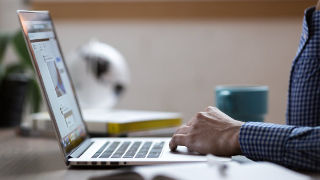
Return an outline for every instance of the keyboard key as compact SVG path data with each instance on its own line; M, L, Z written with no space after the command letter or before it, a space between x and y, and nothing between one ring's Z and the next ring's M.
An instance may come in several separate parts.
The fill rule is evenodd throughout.
M141 141L137 141L132 144L132 145L123 157L124 158L133 158L139 148L141 144Z
M156 143L154 144L147 157L148 158L158 158L160 155L162 151L164 144L163 140L162 142Z
M116 141L112 143L102 154L99 158L109 158L118 146L119 146L120 142Z
M148 153L149 150L151 146L152 142L148 141L149 142L145 142L135 157L136 158L145 158Z
M161 152L152 152L148 154L147 158L158 158L160 156Z
M123 142L122 144L118 149L112 156L111 158L121 158L124 153L125 153L131 142L127 141Z
M107 142L103 144L99 149L92 157L92 158L96 158L102 153L105 148L109 143L110 142Z

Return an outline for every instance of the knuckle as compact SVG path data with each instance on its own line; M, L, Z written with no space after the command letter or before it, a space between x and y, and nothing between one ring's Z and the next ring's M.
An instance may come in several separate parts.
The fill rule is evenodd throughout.
M218 109L218 108L214 106L215 107L211 107L211 111L217 111Z
M201 112L198 112L196 115L196 119L202 118L200 117L202 116Z
M186 125L182 125L179 129L184 129L188 127Z
M216 108L212 106L208 106L206 109L206 112L211 111L212 111Z
M204 112L198 112L196 115L196 119L198 119L198 120L203 118L204 116L205 118Z

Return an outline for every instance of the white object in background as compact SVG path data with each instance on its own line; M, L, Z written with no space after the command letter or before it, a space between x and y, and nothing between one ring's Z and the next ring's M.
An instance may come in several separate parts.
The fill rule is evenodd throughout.
M214 155L208 154L207 157L208 161L208 165L211 166L215 166L218 170L219 173L223 176L225 176L228 169L230 165L230 163L238 163L231 160L233 159L224 157L219 157Z
M272 180L276 179L293 180L307 180L312 179L307 176L293 171L278 165L272 163L266 162L262 162L241 164L234 162L225 162L229 160L222 159L221 164L227 164L228 168L221 172L220 164L218 159L215 159L215 164L219 164L218 166L214 165L212 166L213 162L203 163L188 163L167 165L163 165L136 167L134 171L142 176L145 180L150 180L157 176L163 176L175 179L192 180L217 180L221 179L226 180Z
M129 72L127 64L124 58L119 51L107 44L92 39L91 41L83 45L74 51L68 56L67 61L72 79L80 102L81 108L86 108L111 109L117 102L119 98L128 87L129 81Z

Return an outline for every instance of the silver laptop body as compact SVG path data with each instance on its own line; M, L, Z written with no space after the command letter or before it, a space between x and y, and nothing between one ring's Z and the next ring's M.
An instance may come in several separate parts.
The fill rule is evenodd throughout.
M207 160L205 156L188 153L186 147L178 147L178 153L171 152L168 144L171 138L90 138L80 110L79 105L73 85L67 68L65 63L49 11L32 11L18 10L17 12L28 49L36 72L43 96L47 104L50 116L53 121L59 146L62 152L66 165L83 166L108 166L131 165L142 165L181 162L198 162Z

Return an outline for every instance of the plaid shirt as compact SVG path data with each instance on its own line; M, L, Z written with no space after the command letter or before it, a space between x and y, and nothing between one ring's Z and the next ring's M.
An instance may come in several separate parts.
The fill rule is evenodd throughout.
M281 125L268 123L248 122L241 127L239 139L241 149L244 155L254 160L260 160L271 161L295 169L299 169L320 171L320 11L315 11L315 8L310 8L305 11L305 15L303 23L303 30L297 54L292 64L292 68L290 78L288 95L287 118L287 125Z

